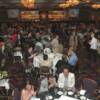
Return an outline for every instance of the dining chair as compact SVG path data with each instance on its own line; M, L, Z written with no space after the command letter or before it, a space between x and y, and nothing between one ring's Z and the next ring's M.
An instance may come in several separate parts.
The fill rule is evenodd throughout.
M84 78L83 81L83 88L87 91L87 95L93 96L93 94L94 94L97 87L97 82L95 80L88 78Z

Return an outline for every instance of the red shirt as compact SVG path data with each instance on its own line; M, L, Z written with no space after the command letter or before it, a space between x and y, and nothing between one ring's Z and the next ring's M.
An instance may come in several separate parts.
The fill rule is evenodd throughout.
M11 36L11 40L14 42L16 42L17 38L17 34L15 33Z
M4 43L5 42L0 42L0 48L2 48L2 47Z

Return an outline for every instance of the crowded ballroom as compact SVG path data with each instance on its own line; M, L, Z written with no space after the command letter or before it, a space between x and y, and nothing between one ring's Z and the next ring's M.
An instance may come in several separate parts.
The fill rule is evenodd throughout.
M100 100L100 0L0 0L0 100Z

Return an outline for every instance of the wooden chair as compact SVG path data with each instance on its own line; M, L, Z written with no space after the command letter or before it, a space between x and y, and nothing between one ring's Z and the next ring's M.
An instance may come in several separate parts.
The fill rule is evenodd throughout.
M50 70L47 66L43 66L41 67L40 68L40 75L49 75L50 74Z

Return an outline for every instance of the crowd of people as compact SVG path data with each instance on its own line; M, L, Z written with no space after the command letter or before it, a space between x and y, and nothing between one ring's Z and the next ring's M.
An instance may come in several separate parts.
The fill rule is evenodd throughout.
M75 86L76 82L76 76L78 76L80 72L80 66L78 63L80 59L80 52L84 54L84 50L85 50L87 58L88 59L90 59L90 68L97 60L99 56L100 58L100 29L99 25L82 23L76 24L56 23L55 25L54 23L44 26L46 25L36 25L32 23L29 23L25 24L21 23L9 24L4 23L0 25L0 62L1 68L5 68L5 65L7 71L11 70L11 72L16 71L16 75L19 74L17 71L20 71L26 75L25 78L25 82L23 83L26 83L25 88L21 88L20 91L19 96L15 96L15 88L14 88L12 93L13 99L14 100L30 100L38 95L42 95L44 93L48 91L51 91L56 87L65 89L75 91L77 90ZM26 74L31 73L33 76L28 75ZM10 69L12 63L13 67ZM18 88L19 87L15 86L14 87ZM34 77L35 80L33 80L33 77ZM20 99L17 98L20 97Z

